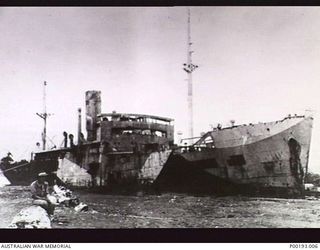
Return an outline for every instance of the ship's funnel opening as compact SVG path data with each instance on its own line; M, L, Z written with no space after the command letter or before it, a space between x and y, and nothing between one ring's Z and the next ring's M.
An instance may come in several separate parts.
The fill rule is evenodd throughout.
M87 139L89 141L93 141L97 140L98 119L98 116L101 112L101 91L87 91L86 94L86 119Z

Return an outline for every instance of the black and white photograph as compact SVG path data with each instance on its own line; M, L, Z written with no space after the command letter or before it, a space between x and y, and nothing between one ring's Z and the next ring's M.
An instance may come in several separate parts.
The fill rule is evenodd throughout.
M209 229L234 228L320 228L320 97L320 7L225 6L99 7L0 7L0 113L1 117L0 164L0 229L98 229L205 228Z

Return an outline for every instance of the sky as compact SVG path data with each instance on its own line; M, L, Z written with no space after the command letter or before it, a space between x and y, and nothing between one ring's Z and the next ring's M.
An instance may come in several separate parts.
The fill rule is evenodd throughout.
M59 147L63 139L63 131L77 135L77 108L85 109L85 90L98 90L102 91L102 112L142 113L175 118L175 132L181 131L184 137L188 137L187 77L182 65L187 59L187 7L44 7L1 7L0 12L0 108L1 124L0 157L10 151L15 159L30 158L30 152L36 148L36 142L41 142L43 122L35 113L42 112L42 101L43 81L47 81L47 112L54 114L48 118L48 136ZM312 172L320 173L320 124L318 120L320 108L319 88L320 46L320 7L191 7L191 30L193 54L193 62L200 67L193 73L194 107L194 134L199 135L218 123L227 125L232 118L239 124L263 122L279 120L290 114L304 114L307 109L313 110L315 120L311 148L309 167ZM85 130L85 119L83 111L83 130Z

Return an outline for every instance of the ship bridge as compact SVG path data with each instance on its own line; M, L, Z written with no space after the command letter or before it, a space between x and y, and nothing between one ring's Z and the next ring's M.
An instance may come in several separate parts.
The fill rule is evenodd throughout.
M98 115L98 124L97 137L102 141L110 141L119 148L140 144L149 144L168 145L173 144L174 136L174 132L173 119L164 117L143 114L121 113L112 112L114 113L104 113Z
M165 148L168 146L173 145L174 137L174 132L173 119L165 117L151 115L113 112L111 113L101 113L101 91L86 91L86 119L87 141L92 142L108 143L115 151L132 151L132 149L143 148L147 150L151 147L153 150L157 149Z

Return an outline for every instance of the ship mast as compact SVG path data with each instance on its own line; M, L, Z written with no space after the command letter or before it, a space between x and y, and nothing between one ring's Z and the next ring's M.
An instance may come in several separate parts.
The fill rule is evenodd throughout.
M44 120L44 126L42 134L43 150L46 150L46 144L47 122L47 118L52 114L48 114L46 109L46 89L47 83L48 82L44 81L43 90L43 113L36 113L38 116Z
M191 25L190 8L188 8L187 32L187 63L183 64L184 68L182 69L187 72L188 78L188 113L189 119L188 126L189 134L189 138L191 138L191 144L193 144L193 116L193 94L192 75L193 71L199 66L192 64L192 54L193 52L191 46L192 46L191 37Z

